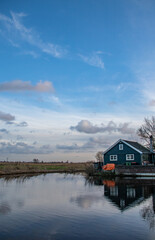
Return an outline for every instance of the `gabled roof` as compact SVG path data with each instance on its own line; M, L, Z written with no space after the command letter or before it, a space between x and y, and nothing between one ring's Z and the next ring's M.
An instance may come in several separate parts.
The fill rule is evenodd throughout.
M125 140L122 140L132 146L143 153L150 153L150 150L137 142Z
M136 207L134 206L138 205L144 201L145 199L143 196L135 199L135 200L132 201L132 203L127 203L129 204L125 203L125 206L120 206L117 201L116 201L109 196L105 195L104 196L109 199L112 203L114 203L117 208L121 210L121 212L122 212L129 209L129 208Z
M119 139L119 140L105 151L102 153L104 154L114 147L115 146L120 142L125 144L132 148L133 149L141 154L144 153L151 153L150 150L145 147L137 142L125 140Z

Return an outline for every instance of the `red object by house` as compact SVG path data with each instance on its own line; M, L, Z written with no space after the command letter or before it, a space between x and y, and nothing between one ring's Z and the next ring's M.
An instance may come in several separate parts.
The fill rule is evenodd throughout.
M115 164L107 164L102 167L104 171L105 170L110 171L110 170L114 170L115 168Z

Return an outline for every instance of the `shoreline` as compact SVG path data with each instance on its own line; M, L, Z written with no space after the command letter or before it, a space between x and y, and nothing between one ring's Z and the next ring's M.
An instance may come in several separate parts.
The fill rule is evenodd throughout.
M56 162L48 163L46 162L42 163L40 162L36 163L30 162L0 162L0 177L9 175L7 176L16 175L38 174L57 173L67 173L65 174L84 173L88 175L88 176L101 177L108 177L106 178L113 177L145 177L155 177L155 166L121 166L121 165L116 167L115 170L109 171L95 171L94 167L92 162L88 162L70 163Z
M86 171L84 170L51 170L49 171L14 171L6 173L4 172L0 172L0 178L1 176L12 175L17 175L32 174L39 174L54 173L81 173Z
M35 174L54 173L71 173L86 172L87 170L92 164L91 162L81 163L35 163L17 162L0 162L0 176L9 175Z

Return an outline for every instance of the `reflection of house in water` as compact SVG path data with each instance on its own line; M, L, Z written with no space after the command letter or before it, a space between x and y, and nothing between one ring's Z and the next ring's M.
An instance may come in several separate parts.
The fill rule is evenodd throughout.
M155 214L155 186L153 186L153 208Z
M122 211L123 211L131 207L135 206L140 203L151 195L152 192L152 188L150 186L136 185L128 183L124 184L115 183L115 181L113 181L113 186L111 181L110 185L108 180L106 181L104 181L104 195L109 199Z
M155 178L139 178L120 178L118 177L114 179L107 179L99 178L93 177L95 178L87 178L87 182L91 183L89 184L101 185L99 186L104 185L104 197L105 197L109 200L118 208L122 211L126 210L129 208L134 207L142 202L148 198L152 196L151 200L152 202L153 203L149 206L149 210L151 207L151 215L153 212L153 216L155 219ZM155 225L155 220L154 222L154 227Z

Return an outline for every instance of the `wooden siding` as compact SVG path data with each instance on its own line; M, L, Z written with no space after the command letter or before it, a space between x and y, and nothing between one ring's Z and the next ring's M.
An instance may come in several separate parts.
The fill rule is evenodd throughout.
M132 148L131 148L127 145L121 142L120 142L112 148L107 152L104 155L104 164L111 163L125 165L123 164L129 163L136 162L136 164L141 164L141 154ZM134 160L126 160L126 154L134 154ZM117 155L117 161L110 161L110 155ZM123 150L119 150L119 144L123 144Z

